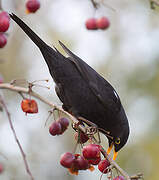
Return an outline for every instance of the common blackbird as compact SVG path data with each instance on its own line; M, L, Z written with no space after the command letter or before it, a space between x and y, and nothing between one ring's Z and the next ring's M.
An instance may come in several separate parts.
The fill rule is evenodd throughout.
M56 84L55 88L57 95L63 104L63 109L70 113L72 113L76 118L81 117L88 120L97 125L98 129L107 136L109 144L108 153L109 153L114 145L114 154L113 159L116 160L117 152L126 144L129 134L129 126L126 114L122 105L119 97L117 93L108 81L107 81L85 62L77 56L70 51L63 43L59 41L60 44L69 57L63 56L55 47L54 49L49 46L36 34L19 18L14 14L10 14L10 16L22 29L39 48L48 66L51 75Z

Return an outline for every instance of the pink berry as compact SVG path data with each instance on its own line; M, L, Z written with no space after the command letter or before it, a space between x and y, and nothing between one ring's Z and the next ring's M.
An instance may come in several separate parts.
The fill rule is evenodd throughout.
M85 159L90 160L95 160L99 158L100 156L100 150L99 145L94 144L91 144L84 146L82 150L83 155Z
M8 30L10 23L10 19L8 14L6 14L8 13L4 11L0 13L0 32L6 32Z
M4 168L2 164L0 162L0 175L4 170Z
M75 159L75 157L72 153L68 152L64 153L61 157L60 162L60 164L66 168L70 168L72 165Z
M53 136L61 134L61 127L60 123L59 123L55 121L55 122L52 123L49 129L50 134Z
M94 165L98 165L101 160L101 157L98 158L94 160L88 160L90 164Z
M95 18L91 18L87 20L85 24L86 28L89 30L96 30L97 28L96 19Z
M67 118L63 117L61 118L59 118L57 122L61 125L61 134L68 128L69 124L69 120Z
M122 176L118 176L113 179L114 180L124 180L126 179Z
M84 133L81 131L78 133L77 131L75 134L75 138L78 142L82 144L88 141L89 137Z
M88 160L87 160L82 156L79 154L75 154L75 160L74 160L72 168L76 169L77 170L85 170L89 168L90 166Z
M28 0L26 4L26 7L29 13L34 13L40 8L40 4L39 0Z
M2 48L6 45L7 41L7 40L6 36L2 33L0 33L0 48Z
M10 18L9 14L5 11L2 11L0 14L0 16L3 16L8 17L9 20Z
M109 171L108 170L107 168L110 166L110 162L106 159L101 161L100 161L98 165L98 169L103 173L105 174Z
M109 22L108 18L104 17L101 18L96 21L97 28L102 29L106 29L110 26L110 22Z
M63 117L61 118L59 118L58 121L61 125L61 126L68 127L69 125L69 120L67 118Z

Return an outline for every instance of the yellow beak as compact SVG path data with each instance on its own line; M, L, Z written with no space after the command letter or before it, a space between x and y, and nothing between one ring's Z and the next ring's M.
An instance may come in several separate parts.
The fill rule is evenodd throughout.
M116 158L118 154L119 153L114 150L113 156L113 160L116 160Z
M107 153L108 155L111 151L113 147L113 142L109 147L107 151Z

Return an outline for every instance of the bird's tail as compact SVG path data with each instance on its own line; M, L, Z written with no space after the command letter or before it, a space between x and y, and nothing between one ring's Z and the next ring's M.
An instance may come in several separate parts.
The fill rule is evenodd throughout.
M18 17L14 14L13 13L8 15L10 15L10 16L22 29L30 38L40 49L45 46L46 46L46 43L35 33Z

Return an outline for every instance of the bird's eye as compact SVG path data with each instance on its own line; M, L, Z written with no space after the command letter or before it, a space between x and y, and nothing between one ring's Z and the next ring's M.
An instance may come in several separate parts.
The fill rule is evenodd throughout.
M115 143L116 144L120 144L120 138L116 138Z

